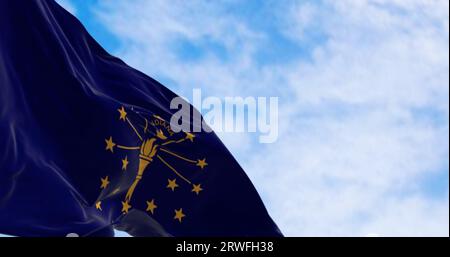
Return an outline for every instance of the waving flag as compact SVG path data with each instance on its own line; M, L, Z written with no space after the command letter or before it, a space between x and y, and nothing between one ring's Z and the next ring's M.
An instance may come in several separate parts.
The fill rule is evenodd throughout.
M170 109L170 101L177 96L158 82L128 66L120 60L110 55L88 34L79 21L52 0L0 0L0 233L21 236L64 236L72 232L82 236L113 236L113 228L122 229L138 236L281 236L280 232L268 214L258 194L243 170L214 133L174 132L169 123L175 111Z

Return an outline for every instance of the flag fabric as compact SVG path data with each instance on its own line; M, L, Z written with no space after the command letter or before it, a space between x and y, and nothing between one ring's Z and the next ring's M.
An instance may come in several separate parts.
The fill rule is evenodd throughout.
M78 20L52 0L0 0L0 233L21 236L64 236L72 232L82 236L114 236L114 228L123 229L137 236L282 236L266 209L253 185L241 167L214 133L198 132L175 132L168 123L176 110L170 110L170 102L176 95L161 84L107 53L88 33Z

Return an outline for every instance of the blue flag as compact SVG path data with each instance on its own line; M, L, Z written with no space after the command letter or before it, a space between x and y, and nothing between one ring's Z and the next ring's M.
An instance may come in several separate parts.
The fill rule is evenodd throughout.
M21 236L64 236L72 232L82 236L113 236L114 227L138 236L282 236L279 230L268 214L257 192L243 170L214 133L198 132L175 132L168 123L176 110L170 110L170 102L177 96L161 84L107 53L87 32L79 21L52 0L0 0L0 233Z

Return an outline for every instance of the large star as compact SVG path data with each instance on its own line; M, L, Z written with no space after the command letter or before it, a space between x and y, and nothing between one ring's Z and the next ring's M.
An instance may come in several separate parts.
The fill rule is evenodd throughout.
M128 213L130 208L131 208L131 205L129 205L128 201L124 201L126 202L122 202L122 212L124 213Z
M170 188L173 192L177 186L178 188L178 184L176 184L176 179L171 180L169 179L168 178L168 183L167 188Z
M205 169L203 168L209 164L207 163L206 162L206 158L205 158L201 160L198 160L196 166L199 166L201 169Z
M181 223L183 218L187 216L183 213L183 209L181 207L179 210L175 210L175 215L174 219L176 219Z
M106 150L109 150L113 153L114 152L114 148L116 145L113 141L112 137L108 138L110 139L105 139L106 145Z
M99 188L104 189L109 185L107 184L111 183L109 182L109 178L107 175L105 178L101 178L101 187Z
M125 110L123 106L122 105L121 109L118 109L118 110L120 114L119 120L127 121L126 120L127 112Z
M203 191L203 188L201 188L201 184L195 185L194 183L193 187L192 192L196 193L198 196L200 192Z
M125 171L126 171L127 167L129 163L129 162L126 155L125 159L122 160L122 170Z
M146 211L150 211L153 215L154 214L154 210L157 208L157 204L156 206L155 202L153 198L149 203L149 201L145 202L147 203L147 207Z

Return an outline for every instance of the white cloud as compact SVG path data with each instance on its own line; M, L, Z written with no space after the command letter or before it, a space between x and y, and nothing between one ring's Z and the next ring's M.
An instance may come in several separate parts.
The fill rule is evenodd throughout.
M260 73L255 74L252 56L254 49L253 42L264 39L261 34L251 30L244 24L236 20L218 2L198 1L191 2L181 1L175 1L169 2L161 0L154 1L136 0L131 5L128 1L102 2L97 13L102 21L123 40L122 48L117 53L133 66L145 71L150 74L156 74L160 77L173 79L179 85L184 87L174 88L179 94L190 95L192 90L183 90L187 85L211 89L206 91L211 93L232 95L242 92L242 83L252 83ZM196 61L185 61L178 55L176 50L179 42L188 42L195 47L202 49L204 55ZM207 47L212 44L227 56L226 62L217 53ZM207 48L211 51L203 51Z
M172 88L184 95L190 95L192 87L202 87L209 95L280 95L280 140L275 144L264 146L253 144L251 135L224 135L224 139L255 183L276 221L287 235L365 235L375 233L381 235L449 235L448 194L432 198L423 193L422 179L448 170L449 36L448 1L395 1L373 0L355 1L293 2L272 4L270 8L278 31L300 46L318 35L321 37L311 51L311 58L300 57L285 63L261 64L258 60L258 54L275 40L270 33L254 26L245 18L235 14L225 7L234 1L195 2L141 1L128 1L102 2L97 12L100 18L122 41L122 47L118 53L125 61L155 77L173 81ZM179 42L188 42L204 52L192 61L179 55L177 48ZM225 53L217 53L216 48L220 48Z

